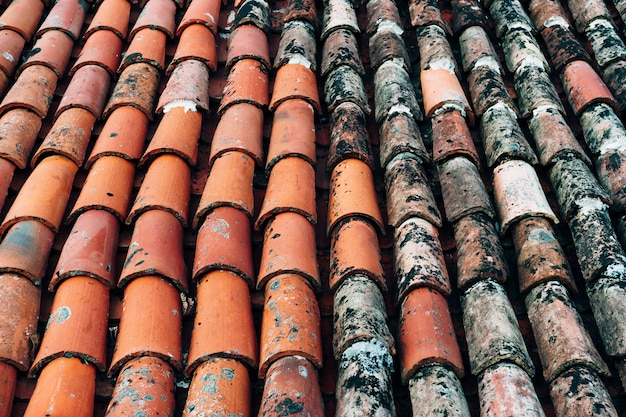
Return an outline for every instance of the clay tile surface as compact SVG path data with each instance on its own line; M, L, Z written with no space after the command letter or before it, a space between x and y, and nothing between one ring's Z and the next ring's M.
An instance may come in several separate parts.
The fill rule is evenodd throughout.
M75 40L79 38L86 13L89 7L88 3L83 0L58 0L37 30L37 37L41 37L45 32L55 30L62 31Z
M332 172L336 165L343 160L352 158L360 160L364 162L374 171L375 166L370 138L367 129L367 121L365 115L359 106L351 102L346 102L341 104L334 110L330 116L330 145L328 159L326 167L329 172Z
M420 69L427 70L437 66L446 65L457 74L458 70L456 63L450 44L447 39L445 30L435 25L429 25L419 28L416 32L417 34L418 46L420 53Z
M89 37L82 48L79 56L69 72L70 77L80 68L84 66L93 65L101 66L113 77L118 67L123 46L123 42L117 34L109 30L98 30Z
M24 38L18 33L9 29L0 30L1 47L0 56L0 67L7 76L13 74L15 69L19 63L19 59L25 44Z
M196 314L189 349L188 364L185 371L187 375L191 375L198 366L206 360L215 357L235 359L241 361L254 368L258 367L258 347L254 325L248 284L240 277L228 271L214 271L205 275L198 281Z
M40 285L45 273L47 260L50 253L54 237L54 233L46 226L40 222L31 220L25 220L18 223L11 227L0 244L0 272L18 274L31 280L36 285Z
M196 106L200 109L208 112L209 108L209 98L208 89L209 71L205 64L200 61L194 60L186 60L176 65L164 90L161 95L157 104L157 112L161 113L180 103L193 110Z
M227 108L235 104L242 103L248 103L260 107L266 106L269 102L268 83L268 75L267 70L259 61L252 59L243 59L234 64L228 76L228 80L224 90L218 113L223 114Z
M252 59L257 60L264 65L266 69L270 69L270 64L269 49L267 37L261 29L253 25L243 25L238 27L233 31L229 35L227 47L227 52L226 71L229 72L233 65L237 62L243 59Z
M87 110L92 113L95 118L100 119L105 105L111 79L110 75L106 70L99 66L90 65L78 69L74 74L60 102L56 112L57 116L66 110L72 108L81 108Z
M40 38L35 43L28 55L26 61L20 67L18 71L18 76L26 68L33 65L43 65L53 70L59 78L63 77L73 48L74 40L65 33L58 30L51 30L42 34Z
M175 28L175 23L176 3L171 0L149 0L143 8L129 35L129 39L133 39L136 34L143 29L148 28L153 28L162 31L171 38L174 38Z
M391 31L381 31L370 37L369 46L370 52L371 68L375 70L381 66L385 61L392 60L401 61L403 67L407 72L411 70L409 69L410 59L403 39L398 33Z
M427 117L432 117L437 110L445 106L452 106L464 111L471 125L473 118L473 114L464 92L456 75L448 69L444 68L438 68L434 69L420 70L420 78L424 103L424 110Z
M573 366L557 377L550 385L550 393L554 406L556 412L564 416L572 416L577 413L593 416L605 416L610 417L619 415L612 401L609 393L599 376L592 370L584 366Z
M273 66L277 69L293 60L297 62L305 59L303 63L309 65L312 71L316 71L317 67L316 59L317 47L314 29L309 22L297 21L286 23L281 34L279 43Z
M568 28L558 25L553 25L542 30L541 35L545 42L548 52L553 64L554 71L560 73L566 65L573 61L579 60L590 61L591 59L588 53L572 31Z
M42 65L33 65L23 70L17 80L6 94L0 105L0 113L3 113L12 108L24 108L35 112L39 117L44 118L48 112L58 80L58 77L54 71L47 67Z
M35 142L42 123L41 119L36 113L25 109L15 108L5 113L0 119L0 156L5 159L10 161L15 164L18 168L23 169L27 166L30 154Z
M473 106L477 117L481 117L488 112L489 109L495 106L505 107L502 105L505 105L517 114L519 111L515 103L509 94L500 73L501 70L493 65L478 65L473 68L468 76L469 90Z
M424 118L418 103L408 74L403 67L392 61L387 61L377 69L374 80L375 119L379 123L401 109L410 114L418 121Z
M112 32L122 39L126 38L129 22L131 6L130 2L123 0L105 0L100 4L87 29L84 35L87 39L98 31L107 30Z
M542 407L529 375L522 369L514 364L504 362L495 366L490 368L480 375L478 383L478 388L480 395L480 407L481 413L499 415L512 415L523 409L528 416L540 416L544 415Z
M541 31L547 27L567 27L569 24L569 20L567 20L565 12L559 1L553 0L532 0L528 7L529 16L533 21L537 30ZM551 24L555 19L556 17L558 22L562 24ZM564 19L561 22L560 19Z
M626 294L624 290L620 285L620 279L601 278L588 287L588 294L592 305L597 318L598 328L602 336L603 344L605 351L612 357L616 357L621 356L626 349L626 343L623 330L624 323L621 319L621 312L624 307L623 301Z
M333 69L340 65L347 65L356 70L359 74L363 75L365 71L359 55L357 40L353 32L346 29L339 29L330 33L324 43L322 52L321 75L324 77Z
M123 106L131 106L140 109L150 121L154 118L152 113L159 79L159 73L157 69L150 65L145 63L137 63L127 67L120 75L119 79L105 108L103 116L106 118L116 109Z
M180 63L186 60L192 59L202 62L212 71L217 70L217 53L215 35L206 26L198 24L193 24L185 28L180 36L178 44L174 55L167 69L167 73L171 74L175 67Z
M413 26L420 27L435 25L439 26L451 35L451 31L447 22L445 21L439 8L438 1L434 0L411 0L408 7L410 15L411 23Z
M19 33L26 41L30 41L38 26L44 10L45 4L39 0L20 0L11 2L0 17L0 23L4 29L8 29Z
M325 101L329 112L333 112L339 104L346 102L352 102L356 104L367 114L371 112L362 80L360 76L352 67L345 65L340 65L332 70L328 75L324 87L324 91Z
M582 3L571 1L567 2L576 25L577 30L582 33L584 32L591 22L597 19L605 19L609 20L611 19L609 11L603 1L599 0L591 0Z
M166 32L150 27L146 27L136 32L132 38L131 42L125 51L118 70L120 73L131 64L140 62L149 64L160 70L164 69L165 60Z
M297 99L301 99L310 103L317 113L321 113L321 107L318 96L318 91L315 74L312 70L301 64L286 64L279 68L276 73L274 89L269 106L270 111L274 111L278 105L288 100Z
M266 33L270 31L271 22L270 21L270 17L269 4L262 0L243 0L237 9L233 23L233 28L245 25L255 25Z
M356 33L360 32L356 14L351 2L348 0L330 0L324 9L322 20L321 40L324 40L333 32L340 29L346 29Z
M557 108L562 114L566 114L562 104L548 73L541 68L533 65L527 65L519 68L514 75L515 89L518 95L518 101L519 107L522 117L528 117L537 109L543 106L551 106Z
M253 158L258 165L262 165L263 161L263 110L258 107L251 104L243 103L238 104L234 104L225 111L217 125L211 144L210 165L213 165L216 160L224 154L231 151L236 151L244 153Z
M430 161L431 157L425 146L419 129L413 116L406 113L397 113L385 120L379 127L380 153L379 157L381 166L386 166L393 158L401 153L411 153L422 160L426 162ZM437 152L433 150L436 159L438 155L446 152ZM453 143L462 141L460 139ZM478 156L476 153L476 158L478 161ZM433 147L437 146L433 144Z
M290 22L299 21L307 22L313 26L317 33L319 23L317 13L315 2L312 0L304 0L302 1L288 2L284 12L283 20L286 24Z
M221 1L217 0L193 0L190 3L177 29L177 37L189 26L195 24L201 24L207 27L215 34L217 34L218 19L219 19L221 5Z
M497 54L491 41L485 29L477 26L466 28L459 36L459 44L462 57L462 65L464 70L469 73L474 69L476 64L481 60L494 64L498 68L502 68L497 58Z
M590 65L584 61L575 61L568 64L564 69L562 73L562 80L568 101L577 116L586 108L595 103L601 102L606 103L617 109L617 104L611 93L600 77Z
M409 382L409 391L414 415L418 415L422 412L436 414L442 410L451 414L466 417L471 415L463 392L463 388L459 379L452 371L440 365L430 365L419 369L414 376Z
M395 2L386 0L373 0L366 3L368 14L368 20L366 33L371 36L379 30L381 24L394 23L401 27L401 20L399 12Z
M2 417L7 417L11 415L13 402L17 383L17 369L7 362L0 362L0 371L3 376L1 381L0 379L0 405L4 411Z

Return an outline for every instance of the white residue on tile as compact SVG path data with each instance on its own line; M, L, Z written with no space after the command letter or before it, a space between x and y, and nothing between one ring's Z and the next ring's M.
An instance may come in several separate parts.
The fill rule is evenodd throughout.
M516 72L518 72L524 68L527 67L535 67L539 68L543 70L545 67L544 62L539 58L535 56L529 55L528 55L520 62L517 68Z
M407 114L413 116L411 109L407 106L403 104L395 104L389 109L388 113L388 117L395 114L400 114L402 113Z
M197 112L197 107L196 103L190 100L185 100L181 99L179 100L175 100L171 102L166 104L163 108L163 113L167 113L170 110L174 108L183 107L185 113L189 111Z
M377 339L371 339L364 341L358 341L345 350L341 358L341 367L345 369L350 362L358 362L362 370L373 373L378 373L382 369L393 370L393 359L383 343Z
M612 264L607 267L605 271L602 275L606 277L615 278L622 278L626 277L626 267L625 265L620 263L615 263L617 264Z
M290 57L288 64L296 64L301 65L307 68L307 69L311 69L311 63L307 58L302 55L298 54L295 54Z
M545 21L544 26L547 27L560 26L565 28L569 28L569 24L563 17L559 16L553 16L551 17Z
M430 62L429 65L430 69L436 70L437 69L441 69L449 71L451 74L455 75L455 66L453 62L449 59L445 58L441 59Z
M530 122L541 114L545 112L550 112L555 113L553 112L558 112L558 110L554 105L550 104L543 104L545 105L540 105L533 109Z
M13 55L7 51L6 51L2 53L2 57L12 63L16 60L15 59Z
M377 32L391 32L396 34L400 37L404 32L402 28L395 22L388 20L384 19L386 20L381 20L377 28Z
M593 212L607 210L608 206L598 198L586 197L581 199L576 202L577 206L579 207L578 216L585 216Z
M494 57L490 56L485 56L480 58L475 62L474 67L477 68L483 66L489 67L494 70L499 71L497 72L501 73L501 68L498 62Z

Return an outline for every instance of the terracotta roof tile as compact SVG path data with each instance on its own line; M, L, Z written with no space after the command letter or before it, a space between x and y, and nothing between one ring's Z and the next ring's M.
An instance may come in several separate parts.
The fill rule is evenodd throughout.
M526 13L520 1L518 0L491 0L486 5L490 13L495 25L496 37L501 38L510 31L520 29L534 32L534 25Z
M447 39L446 33L441 27L434 25L427 25L416 30L419 51L420 53L420 70L428 70L436 67L445 66L452 70L458 74L458 68L450 44Z
M464 112L469 124L472 124L473 118L473 114L468 101L457 77L454 72L447 68L433 68L420 71L420 82L421 80L425 116L432 117L436 112L450 107Z
M217 53L215 35L206 26L199 24L193 24L186 27L180 35L178 44L174 55L167 69L167 73L171 74L175 67L180 63L186 60L196 60L205 64L211 71L215 71L217 67Z
M609 105L603 103L599 103L586 108L580 115L580 122L583 132L584 139L590 150L593 155L601 154L604 149L619 148L618 144L626 137L626 130L622 122Z
M189 25L196 24L201 24L206 26L215 34L217 34L217 25L219 18L221 5L221 1L217 0L193 0L190 3L177 28L176 35L180 36Z
M551 69L548 63L539 47L534 35L525 30L513 30L505 34L500 40L503 46L503 50L505 57L507 67L511 73L515 73L525 62L533 61L535 65L542 66L545 71L549 73Z
M32 111L42 118L44 118L48 112L58 80L58 77L54 71L45 66L39 65L34 65L24 69L12 87L6 94L0 105L0 113L4 113L8 110L14 108L24 108Z
M470 413L461 382L454 372L438 364L434 364L419 369L411 379L409 383L409 390L414 416L433 414L440 412L447 413L461 417L470 417Z
M587 287L587 292L602 339L604 348L610 357L621 357L626 350L626 343L625 334L623 330L624 322L621 318L621 313L624 308L624 298L626 295L620 279L600 278L592 284Z
M571 62L578 60L591 61L590 56L576 36L569 28L558 25L553 25L542 30L541 33L546 45L548 53L552 61L555 72L560 73L565 66Z
M337 29L330 33L324 43L322 54L321 75L325 78L330 71L340 65L347 65L354 69L359 74L364 75L365 71L359 55L359 53L356 36L352 31L345 29Z
M518 96L518 103L522 117L529 117L537 109L544 106L549 106L557 108L562 114L566 114L561 102L549 76L542 68L532 65L526 65L519 68L514 76L515 86Z
M402 25L400 14L395 2L387 0L373 0L366 3L368 20L367 21L367 27L366 32L370 37L376 33L384 30L385 25L391 23L400 26Z
M294 64L289 63L282 66L276 71L274 88L271 101L269 104L269 110L274 111L278 105L288 100L299 99L306 101L311 104L317 113L321 113L321 107L318 96L318 91L315 74L311 69L304 65L298 63Z
M237 62L244 59L251 59L259 61L266 69L270 69L270 64L269 49L267 37L261 29L253 25L248 24L239 26L230 33L228 39L228 53L226 63L226 71L229 72L233 65Z
M48 258L51 249L54 237L54 233L45 225L39 221L31 220L25 220L17 223L10 228L0 244L0 273L7 273L18 274L31 280L35 285L39 286L44 278Z
M408 55L404 41L398 33L391 31L379 31L369 38L369 45L371 64L371 70L377 70L385 61L394 60L401 63L406 72L410 72L410 59Z
M124 54L117 71L120 73L131 64L138 63L146 63L151 65L160 70L164 69L165 61L165 47L167 34L151 25L135 32L129 45Z
M228 76L228 80L224 90L218 111L219 115L223 115L226 109L234 104L245 103L252 104L258 107L262 107L269 104L268 86L268 75L267 71L259 61L252 59L242 59L233 65Z
M439 26L449 34L451 34L451 30L447 22L444 18L439 7L438 1L434 0L411 0L408 5L411 21L411 25L418 27L423 27L431 25L435 25Z
M119 79L107 104L104 110L103 117L107 118L114 110L123 106L131 106L143 111L150 121L153 119L153 110L159 78L159 74L157 69L150 65L145 63L137 63L127 67L120 75Z
M391 116L395 113L401 112L410 114L418 121L423 120L423 114L419 106L409 78L409 74L399 65L392 61L385 61L377 70L374 79L375 88L374 91L374 100L376 105L375 114L376 121L380 123L386 118Z
M87 10L89 6L84 0L61 0L56 2L42 23L37 30L36 35L39 39L46 31L57 30L65 32L68 36L75 40L79 38Z
M522 409L525 416L545 416L544 412L530 378L526 372L514 364L504 362L488 369L479 376L478 385L478 389L480 401L480 413L498 415L509 415L512 413L518 413Z
M4 73L8 76L12 75L19 62L25 43L24 38L18 33L9 29L0 30L0 38L2 42L0 58L0 67Z
M293 2L289 1L286 6L283 19L285 24L294 21L302 21L311 24L317 33L318 27L318 23L317 10L314 1L310 0Z
M0 23L4 29L8 29L19 33L26 41L30 41L32 37L37 29L45 7L44 1L36 0L20 0L16 1L12 1L0 16Z
M18 68L17 76L26 68L33 65L43 65L53 70L59 78L63 78L74 44L74 40L64 32L57 30L49 30L42 34L35 43L33 47L28 54L26 61Z
M484 64L476 65L471 71L468 76L468 80L470 96L477 117L482 117L488 113L490 109L496 108L500 108L501 111L509 109L514 113L513 116L517 116L519 113L517 106L509 94L500 73L501 69L489 61Z
M623 151L619 150L610 150L601 155L596 161L596 167L598 178L603 187L609 192L612 203L609 208L614 211L623 212L626 208L626 203L623 186L623 167L622 162L625 156Z
M375 170L375 165L370 138L367 129L367 125L366 116L358 105L349 101L341 104L334 110L330 116L330 145L326 169L330 172L342 161L350 158L362 161L368 165L370 169Z
M548 27L559 27L566 28L570 25L569 17L565 12L563 7L558 0L532 0L528 6L528 12L537 30L541 32Z
M407 113L400 112L391 115L380 124L380 144L379 155L380 165L384 167L394 158L401 153L410 153L424 161L429 162L431 157L424 144L421 134L414 117ZM439 154L446 154L446 151L438 152L433 151L436 159Z
M77 70L74 74L55 113L56 117L67 109L78 107L87 110L93 114L98 120L101 117L106 101L111 79L110 74L100 66L88 65Z
M325 41L328 36L334 31L341 29L346 29L351 31L354 33L360 33L360 29L358 25L357 17L354 9L350 1L344 0L330 0L324 8L322 20L322 30L320 36L321 40Z
M268 33L270 29L270 20L268 3L262 0L243 0L239 6L238 6L233 24L233 28L236 28L241 25L250 24L254 25L261 29L266 33Z
M39 116L29 110L17 108L5 113L0 119L0 155L1 157L14 163L18 168L22 169L26 168L30 154L37 137L42 122Z
M604 2L597 0L592 0L582 3L568 0L567 4L575 21L577 30L582 33L589 27L590 23L598 19L611 19L610 14Z
M302 62L309 65L311 70L315 72L317 68L316 56L317 50L314 27L309 22L296 21L286 22L283 28L273 66L277 69L290 62Z
M616 61L601 70L601 75L609 89L610 89L616 100L621 114L623 114L626 109L626 90L619 80L623 79L623 75L626 70L626 61Z
M211 142L211 153L209 162L212 166L217 159L227 152L236 151L246 154L253 158L257 165L262 165L263 161L263 110L254 105L245 103L240 103L229 107L223 114L217 126Z
M371 112L362 80L358 73L353 68L346 65L341 65L329 71L324 87L324 91L325 101L329 112L333 112L337 108L339 104L346 102L352 102L356 104L367 114Z
M132 40L139 31L146 28L153 28L162 31L171 38L174 38L175 26L175 22L176 2L169 0L149 0L142 9L138 18L129 34L128 38Z
M486 30L481 27L472 26L464 30L459 36L459 45L462 58L462 62L463 68L466 73L470 73L479 61L489 63L501 68L501 65L497 58L497 54Z
M104 0L100 4L89 25L83 37L87 39L99 30L109 30L116 34L120 39L125 39L128 29L131 6L130 2L123 0Z
M481 27L488 28L488 20L484 10L479 6L479 2L476 0L452 0L451 3L452 9L451 11L452 15L451 24L453 32L458 35L461 32L470 27Z
M0 383L0 405L4 411L4 416L10 416L17 382L17 369L7 362L0 362L0 371L3 376L3 378Z
M594 371L582 366L574 366L566 371L562 374L550 384L550 392L556 413L565 416L573 415L574 407L577 413L583 413L590 416L600 415L609 417L619 415L612 402L609 394L602 381Z

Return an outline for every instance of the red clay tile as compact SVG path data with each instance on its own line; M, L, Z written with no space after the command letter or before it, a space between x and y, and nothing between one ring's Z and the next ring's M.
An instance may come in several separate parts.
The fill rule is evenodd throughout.
M91 65L96 65L105 69L111 77L115 76L116 70L118 67L122 50L122 41L117 34L109 30L98 30L89 37L82 48L79 56L69 72L70 77L80 68Z
M211 358L198 366L195 371L189 387L187 398L183 412L183 416L187 417L207 415L221 415L228 416L232 415L243 416L251 416L251 388L249 372L246 366L237 360L221 358Z
M226 63L226 71L229 72L233 65L237 62L244 59L250 59L259 61L266 69L270 69L270 61L267 37L263 31L254 25L243 25L238 27L230 33L228 40L228 51Z
M175 67L180 63L186 60L192 59L204 63L211 71L215 71L217 67L217 54L215 36L210 29L203 25L199 24L191 24L181 33L175 53L167 69L167 74L171 74Z
M373 173L364 162L354 159L348 159L341 162L336 166L331 175L331 188L329 197L328 208L327 235L331 232L334 226L341 220L353 216L362 216L372 222L382 234L384 230L383 221L378 204L374 184Z
M574 366L568 369L551 382L550 387L550 395L557 415L565 417L573 417L578 415L616 417L619 415L612 401L611 397L602 380L594 371L584 366Z
M526 305L529 319L531 323L543 369L544 378L549 382L553 380L565 370L574 365L581 365L593 370L605 376L609 375L609 369L600 356L594 345L592 340L565 287L557 282L551 281L533 288L526 297Z
M59 229L71 190L73 180L78 168L73 162L62 156L53 155L42 160L32 172L26 181L8 212L0 228L0 234L4 235L10 226L24 220L38 220L55 232Z
M103 127L88 159L84 168L89 169L96 160L104 156L117 156L131 161L137 160L141 157L148 128L148 118L141 110L130 106L122 106L112 111Z
M534 375L534 365L530 358L513 309L503 287L494 281L487 279L478 282L468 289L461 298L463 313L463 321L468 347L469 358L472 374L477 375L489 373L493 366L502 362L510 362L520 367L530 375Z
M500 64L497 57L494 47L485 29L478 26L473 26L464 30L459 37L459 43L462 60L462 65L465 72L470 73L475 67L477 63L481 62L486 65L493 65L500 68Z
M237 208L252 217L254 210L254 201L252 181L254 174L254 161L246 154L234 151L224 153L218 158L214 162L193 221L194 228L198 227L204 216L217 207L226 206Z
M598 329L602 339L604 350L610 357L621 357L626 348L626 343L623 320L621 320L625 306L624 300L626 296L626 292L620 283L621 279L600 278L587 287L587 292ZM622 380L624 376L619 376Z
M406 113L397 113L388 117L380 126L380 147L379 152L380 166L385 167L393 158L402 153L412 153L423 161L429 162L431 157L424 144L418 127L414 117L410 114ZM436 153L433 151L436 155L442 152Z
M553 25L542 30L541 33L546 45L548 53L551 59L553 68L556 73L561 73L562 69L570 62L578 60L582 60L591 62L591 59L587 51L569 27L565 27L558 25ZM553 1L547 1L551 3L559 4Z
M438 363L452 368L460 378L464 375L463 363L454 330L446 299L442 294L430 288L419 288L410 292L402 303L399 327L399 342L401 354L402 370L402 379L405 384L410 380L418 369L430 363Z
M514 75L515 90L518 95L518 103L520 112L522 117L526 118L531 116L533 112L542 107L547 106L557 108L563 114L565 114L565 110L550 78L549 74L542 69L533 65L526 65L519 68Z
M413 217L418 217L428 221L437 227L441 227L442 220L430 187L429 181L419 160L410 154L400 154L387 164L384 176L387 200L387 206L388 224L392 226L397 227L406 220Z
M10 417L11 415L14 398L17 382L17 369L10 364L5 362L0 362L0 380L0 411L0 417Z
M301 21L292 21L285 24L281 33L278 47L274 61L274 68L277 69L286 64L291 63L299 62L304 65L308 65L311 70L315 72L317 68L317 60L316 56L317 50L315 30L310 23ZM303 0L300 4L307 3Z
M63 31L74 40L78 39L80 35L85 16L89 7L85 1L79 0L59 0L54 5L36 32L37 37L41 37L45 32L54 30Z
M397 288L396 302L400 303L414 290L420 287L430 287L446 295L451 294L451 289L443 252L438 236L438 231L432 224L425 220L418 218L411 218L397 227L395 231L394 263Z
M288 157L300 157L315 167L316 155L315 151L316 139L314 112L312 106L306 101L299 99L290 99L277 106L274 112L272 128L267 158L266 171L269 174L276 163L281 160ZM250 125L246 127L250 130Z
M147 171L127 219L127 224L131 224L144 212L155 209L167 211L172 214L181 222L184 227L187 225L191 180L190 168L185 161L177 156L169 154L163 154L154 159Z
M33 65L23 70L0 104L0 113L4 113L8 110L14 108L25 108L34 112L43 119L46 116L52 100L54 92L56 88L58 78L55 72L47 67L40 65Z
M332 70L341 65L346 65L352 67L359 75L364 75L365 71L360 56L356 38L354 33L347 29L339 29L330 33L324 43L322 52L321 73L322 77L326 77Z
M235 104L242 103L247 103L252 104L258 107L263 107L269 103L268 82L268 76L267 71L260 62L252 59L243 59L234 64L228 76L228 80L224 90L218 113L223 114L227 108Z
M162 31L173 39L176 28L175 24L176 4L173 0L149 0L142 10L130 33L128 38L132 40L139 31L146 28L152 28Z
M532 166L525 162L513 160L498 165L494 170L493 181L496 207L501 223L502 234L505 234L510 226L521 219L533 216L543 217L555 223L559 222L548 203L536 173Z
M287 2L284 13L283 20L285 24L297 21L301 21L306 22L313 26L316 33L318 30L318 20L315 2L311 0L305 0L298 2Z
M525 416L543 416L544 412L530 377L524 370L511 363L504 362L488 369L479 376L478 385L478 389L480 401L480 410L482 414L487 415L501 416L518 415L522 409Z
M479 2L476 0L456 0L451 2L452 10L451 9L452 16L452 20L451 24L453 33L458 34L467 28L474 26L488 27L487 17L484 10L479 6Z
M368 132L366 117L360 107L353 103L348 101L337 106L330 116L330 146L326 168L328 172L332 172L336 165L343 160L352 158L360 160L367 164L373 171L375 168L375 164Z
M282 415L307 416L324 416L324 409L317 372L311 363L304 358L291 356L279 359L269 368L260 406L259 415L270 417L278 417Z
M45 273L46 266L54 238L54 233L46 226L39 221L25 220L18 223L11 227L0 244L0 273L9 273L18 274L31 280L36 285L40 285Z
M93 163L77 200L68 218L70 222L83 213L90 210L104 210L110 212L123 222L127 217L131 195L135 170L134 164L126 159L113 156L103 156Z
M599 103L584 110L580 115L580 123L582 128L584 139L592 154L596 155L603 153L603 151L617 148L618 150L626 135L626 129L618 116L609 105L603 103Z
M196 248L192 275L194 280L200 279L203 275L215 270L227 270L239 275L251 285L255 282L251 242L251 230L250 219L245 213L238 209L230 207L217 207L206 216L197 234Z
M25 42L24 38L18 33L9 29L0 30L0 55L0 67L4 73L8 76L12 75L19 62L24 48Z
M586 61L574 61L565 66L561 78L569 103L577 116L588 107L596 103L601 102L608 104L616 110L617 104L611 93L602 80L592 67Z
M130 2L123 0L104 0L99 6L90 23L84 35L87 39L99 31L106 30L113 32L121 39L125 39L128 29L131 6Z
M80 108L70 108L61 113L42 143L31 159L31 166L36 166L41 160L50 155L58 154L66 157L79 166L83 163L88 145L91 137L91 133L96 120L95 116L87 110Z
M415 96L415 93L408 74L401 65L393 61L386 61L377 69L374 80L375 119L379 123L396 113L410 113L418 121L423 119L423 115Z
M108 324L109 296L109 290L104 284L91 278L77 276L63 282L57 288L44 335L41 344L30 371L30 375L37 375L54 359L62 357L74 357L80 359L85 363L91 363L101 371L105 371L106 357L106 336Z
M340 0L331 0L325 5L322 20L322 30L320 36L320 41L325 41L328 36L333 32L340 29L346 29L351 31L354 33L360 33L357 18L354 7L350 1Z
M134 414L150 416L174 416L175 402L175 376L167 362L157 357L148 356L130 360L123 368L117 379L114 392L108 406L106 415L111 417L118 416L126 416Z
M532 0L528 6L529 17L532 19L537 30L541 32L546 28L552 28L557 27L566 28L571 23L567 20L565 12L559 1L553 0Z
M315 171L309 163L301 158L295 157L287 157L277 162L270 173L265 196L257 219L254 225L256 230L261 230L271 217L284 212L293 212L301 215L314 225L317 221L315 198Z
M121 271L117 286L121 288L128 286L130 282L143 277L155 275L170 280L172 285L184 292L188 289L187 276L187 270L183 256L183 228L177 218L170 213L162 210L150 210L141 214L136 221L127 255Z
M17 76L26 68L35 65L42 65L47 67L54 71L59 79L63 77L73 48L74 40L64 32L57 30L51 30L42 34L40 38L35 43L32 49L28 55L25 62L19 67Z
M451 30L443 17L437 0L411 0L408 5L410 16L412 26L421 28L430 25L436 25L444 29L447 33L451 35Z
M488 278L501 283L505 282L508 277L508 267L500 241L492 220L488 218L482 213L475 213L462 218L453 224L457 250L457 285L458 289L464 289L477 281Z
M534 140L539 157L540 163L545 166L550 165L556 162L558 158L567 154L571 154L588 165L591 165L591 161L583 149L560 112L555 107L546 107L534 112L532 117L528 123Z
M176 35L180 36L187 27L194 24L201 24L209 28L216 36L218 25L218 20L220 15L221 1L217 0L193 0L189 5L176 31Z
M605 19L611 21L611 15L603 1L599 0L589 0L581 3L569 1L567 2L571 13L576 25L578 32L583 33L592 21L599 19Z
M167 112L163 116L144 154L139 162L139 166L146 165L156 157L163 154L174 154L186 161L191 167L197 163L198 145L202 122L202 113L189 108L185 105L179 106L168 106Z
M507 33L500 41L502 45L507 67L511 73L515 73L521 65L527 62L533 62L533 65L543 68L546 72L550 72L551 69L540 48L534 35L524 30L514 30Z
M409 64L411 62L403 39L398 33L391 31L383 31L376 33L370 37L369 41L370 61L371 59L370 65L373 70L378 69L385 61L393 60L402 63L403 68L408 72L410 72Z
M317 263L315 233L315 228L305 217L297 213L283 212L273 216L265 229L264 241L257 281L257 288L262 289L271 278L284 274L297 275L308 281L315 291L319 291L322 287Z
M209 74L209 70L201 61L193 60L185 60L177 65L173 71L164 90L160 96L157 106L157 112L167 112L171 107L183 105L187 108L194 110L196 106L208 113L209 107L209 92L208 88Z
M377 284L366 275L356 274L345 279L338 287L334 295L333 316L333 350L334 356L338 361L345 351L356 342L361 341L375 339L382 343L391 354L395 354L395 343L386 322L387 316L383 296Z
M368 114L372 111L369 106L362 79L358 73L350 67L343 65L333 69L328 75L324 87L324 94L328 112L332 112L341 104L345 102L352 102L361 107L364 113Z
M449 41L447 39L446 32L441 27L434 25L428 25L423 27L418 28L416 32L417 35L418 47L420 54L420 69L423 70L445 67L456 73L459 73L456 63Z
M210 165L213 165L216 159L228 152L235 151L241 152L247 154L254 159L259 166L263 163L263 110L258 107L251 104L242 103L240 104L234 104L225 111L218 124L211 142L211 146Z
M0 156L4 159L8 160L15 164L18 168L23 169L27 166L30 154L40 129L42 123L41 119L37 114L25 109L15 108L5 113L0 119Z
M322 111L318 96L318 92L315 73L304 65L298 64L287 64L280 67L276 73L274 88L271 101L269 105L269 110L274 111L280 104L289 100L298 99L306 101L319 113Z
M4 11L0 17L0 24L4 29L8 29L19 33L26 41L30 41L38 26L45 7L44 2L37 0L19 0L12 1Z
M37 339L37 324L39 312L41 293L40 289L34 286L32 282L16 274L0 274L0 287L4 296L0 300L0 309L4 322L0 329L0 358L15 367L20 371L27 371L30 365L32 351Z
M106 70L99 66L90 65L81 68L76 71L63 95L55 114L57 116L68 109L76 107L87 110L93 114L96 118L100 119L107 99L111 79L110 75Z
M366 29L366 33L371 36L376 33L384 33L387 25L395 24L401 27L402 23L398 9L394 2L385 0L376 0L367 2L366 6L368 18Z
M93 415L94 407L94 397L96 381L96 369L92 365L84 363L81 358L69 357L59 357L46 366L37 380L36 386L24 415L26 417L33 417L46 415L55 416L77 417L81 415Z
M117 71L120 73L131 64L138 63L145 63L153 66L159 70L163 70L165 63L165 50L167 34L160 30L151 26L136 31L128 47L124 53L122 60Z
M367 276L384 290L388 289L383 274L379 244L375 228L367 221L357 218L348 220L332 231L331 242L331 260L329 278L329 288L334 291L347 277L359 274Z
M215 357L234 359L241 361L253 368L258 367L258 347L252 313L248 283L230 271L212 271L198 281L196 312L185 373L187 375L192 375L194 371L202 362Z
M439 179L441 186L441 191L444 201L446 216L449 222L455 222L469 214L481 212L491 218L495 218L495 213L489 196L480 176L479 171L473 163L464 157L457 157L438 164L439 175Z
M0 207L3 207L10 187L13 179L16 166L10 161L4 158L0 158Z
M515 103L509 94L505 85L499 68L492 65L476 65L468 75L468 80L470 96L476 116L480 118L491 108L509 108L518 115L519 111Z
M260 340L260 359L259 378L265 378L269 368L275 361L286 356L301 356L309 360L316 368L320 368L322 364L322 356L319 307L313 291L307 282L300 276L287 274L275 277L265 286L265 300Z
M84 276L98 280L110 288L115 288L117 273L115 266L115 257L118 247L119 219L104 210L89 210L79 216L63 247L57 264L49 285L49 290L53 291L58 284L67 279L76 276Z
M182 370L181 337L181 323L182 317L181 302L178 289L171 285L169 281L156 276L146 276L130 281L124 291L123 309L115 348L108 373L110 377L115 375L125 366L131 366L133 359L143 356L149 356L154 360L158 358L168 363L177 370ZM119 376L124 377L124 370Z
M425 415L436 415L441 412L462 417L470 417L470 413L463 389L460 381L454 372L440 365L432 365L421 368L417 371L414 376L409 382L409 392L414 416Z
M468 123L472 124L473 114L458 79L455 74L447 69L441 68L425 70L420 71L420 77L422 88L423 100L425 113L427 117L432 117L436 111L444 107L452 106L454 108L465 112L465 116L468 117Z
M153 112L154 101L159 80L159 74L158 70L149 64L142 63L138 63L129 66L121 73L117 83L104 110L103 117L106 119L115 109L125 106L131 106L143 111L146 116L149 120L153 120Z

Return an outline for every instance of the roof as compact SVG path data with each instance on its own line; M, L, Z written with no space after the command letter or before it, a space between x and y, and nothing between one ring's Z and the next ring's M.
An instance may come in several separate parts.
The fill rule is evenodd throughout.
M626 415L626 204L624 160L626 156L624 2L535 0L370 1L252 0L150 0L146 1L12 0L0 5L0 196L0 416L258 416L449 415L519 416Z

